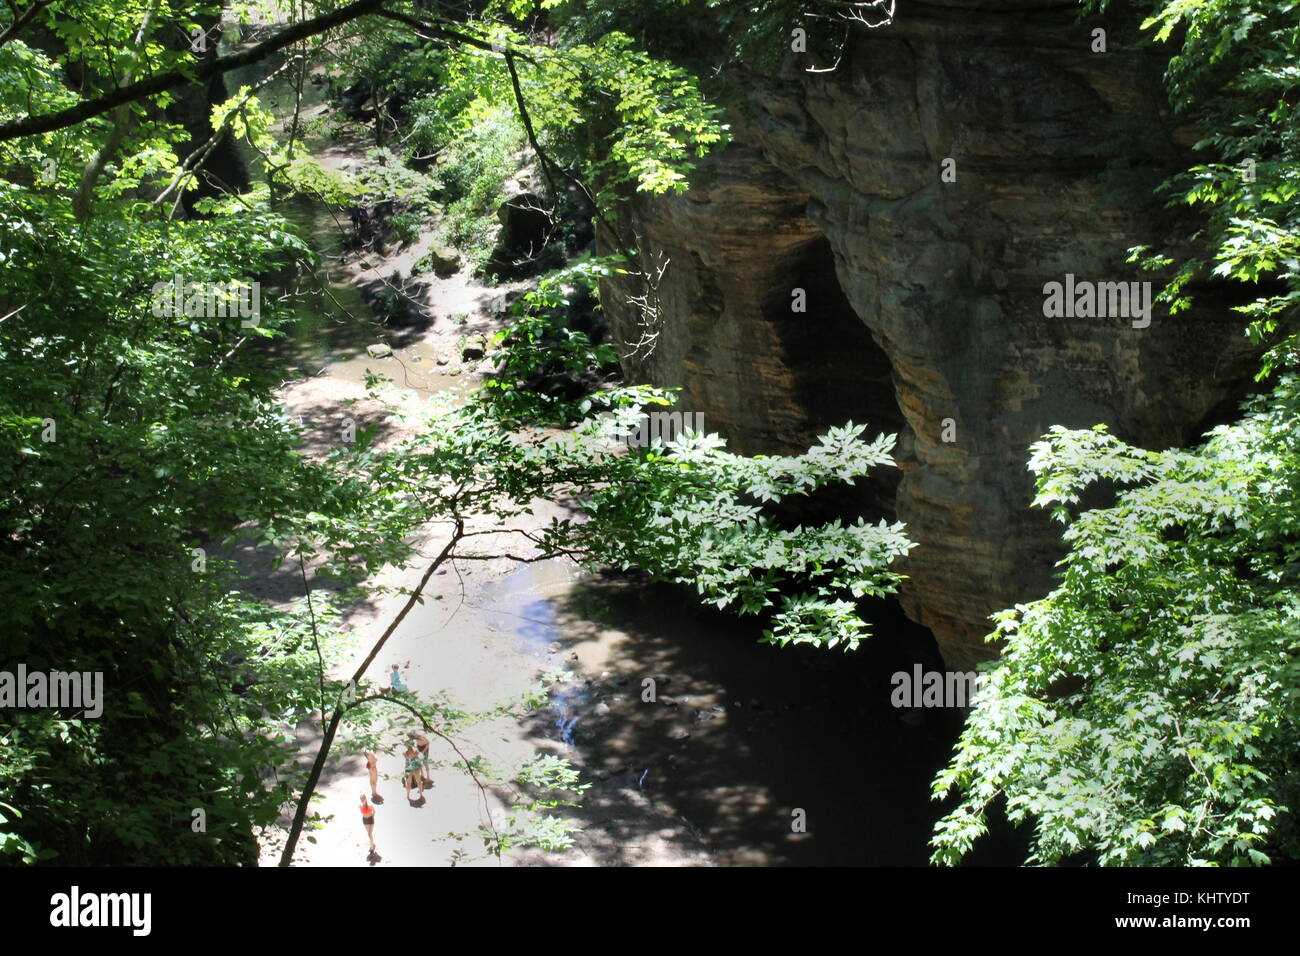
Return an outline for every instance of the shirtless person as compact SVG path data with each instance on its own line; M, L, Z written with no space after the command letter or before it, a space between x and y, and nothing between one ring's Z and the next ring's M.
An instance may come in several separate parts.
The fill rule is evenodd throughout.
M378 770L377 763L377 755L373 752L368 750L364 752L367 765L372 799L378 802L382 799L377 791Z

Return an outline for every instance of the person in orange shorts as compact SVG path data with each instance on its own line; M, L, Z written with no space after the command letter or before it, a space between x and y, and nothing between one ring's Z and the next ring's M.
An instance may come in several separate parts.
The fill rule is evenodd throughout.
M362 794L360 800L360 807L363 825L365 828L369 844L369 850L372 855L376 853L376 848L373 835L375 811L374 807L369 803L365 794Z

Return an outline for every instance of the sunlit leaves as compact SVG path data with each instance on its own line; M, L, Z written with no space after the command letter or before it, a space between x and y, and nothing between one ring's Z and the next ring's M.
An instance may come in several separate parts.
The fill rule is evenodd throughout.
M1220 427L1200 449L1149 452L1120 443L1103 431L1057 430L1034 450L1040 505L1054 505L1070 546L1059 588L1043 600L999 614L998 632L1007 642L986 694L973 710L952 763L935 781L936 797L955 789L964 799L935 829L935 860L956 863L982 831L989 802L1002 798L1009 819L1034 824L1033 861L1052 864L1084 851L1106 864L1262 863L1277 851L1296 853L1290 819L1300 785L1295 773L1300 725L1300 662L1295 654L1300 627L1297 492L1300 487L1300 397L1290 376L1238 425ZM1115 505L1074 515L1067 506L1098 480L1119 486ZM1080 690L1063 699L1052 694L1053 683L1067 677L1082 681Z

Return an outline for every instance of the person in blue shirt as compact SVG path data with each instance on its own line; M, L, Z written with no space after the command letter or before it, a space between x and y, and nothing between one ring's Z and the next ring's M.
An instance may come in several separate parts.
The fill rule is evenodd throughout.
M390 683L392 691L406 691L407 689L401 676L397 664L391 665Z

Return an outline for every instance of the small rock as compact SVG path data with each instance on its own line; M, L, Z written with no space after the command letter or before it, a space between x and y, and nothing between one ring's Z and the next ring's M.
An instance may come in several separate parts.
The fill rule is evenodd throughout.
M445 357L439 357L437 360L437 364L440 366L444 366L448 365L450 360Z
M366 350L369 356L373 358L384 358L392 355L392 348L386 344L380 343L368 345Z
M607 703L603 702L598 703L593 710L593 714L598 717L608 716L611 711Z
M671 739L679 741L687 739L691 736L689 732L680 732L680 733L673 735Z

